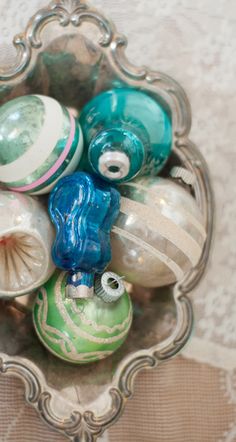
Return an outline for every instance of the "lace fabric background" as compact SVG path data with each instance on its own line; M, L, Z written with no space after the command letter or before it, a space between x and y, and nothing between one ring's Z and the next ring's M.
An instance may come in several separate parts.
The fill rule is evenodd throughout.
M127 35L129 41L128 56L136 65L144 64L165 72L181 83L188 95L192 106L193 122L191 137L204 154L210 168L216 197L216 231L210 264L205 277L192 295L196 323L194 336L184 351L182 356L154 371L140 374L136 383L136 395L128 405L125 414L118 424L110 430L108 436L112 442L119 440L150 442L155 441L236 441L236 303L235 298L236 276L236 245L234 217L236 213L236 153L235 140L236 136L235 121L236 97L236 0L161 0L91 0L95 7L102 8L104 12L114 20L119 30ZM0 379L1 387L0 398L4 406L4 413L0 413L0 441L42 440L48 433L48 440L65 440L49 432L22 400L22 390L16 380ZM14 58L14 49L10 43L14 34L24 29L28 19L38 9L46 4L48 0L18 0L0 0L0 62L10 63ZM18 393L15 420L10 422L13 405L5 399L14 394L15 388ZM34 426L34 440L31 431L26 435L26 421L29 429ZM11 413L6 417L7 403L11 408ZM19 415L19 409L26 417L24 422Z

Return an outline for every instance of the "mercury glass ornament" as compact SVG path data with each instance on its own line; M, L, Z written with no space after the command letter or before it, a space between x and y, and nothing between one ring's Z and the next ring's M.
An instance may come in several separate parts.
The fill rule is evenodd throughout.
M118 191L97 177L83 172L78 172L66 177L62 178L57 184L50 194L49 207L50 216L56 228L56 237L52 252L53 259L57 267L68 271L67 290L68 297L89 297L93 295L93 290L94 276L96 272L102 273L111 259L110 232L113 224L119 213L119 208L120 196Z
M77 167L81 157L83 148L83 136L78 122L68 110L53 98L45 96L35 95L28 95L11 100L0 107L0 181L7 187L11 189L32 194L41 194L48 193L60 177L72 173Z
M80 122L84 135L85 149L84 154L88 155L88 159L93 171L107 180L118 182L128 181L138 174L143 175L157 174L163 167L170 154L172 143L172 128L170 116L164 107L153 98L145 93L131 88L123 88L107 91L93 98L85 107L80 116Z
M99 360L105 358L110 355L119 348L126 338L132 322L132 304L129 295L125 292L114 302L104 302L101 296L96 296L96 288L98 283L100 293L107 290L100 277L96 277L95 286L95 296L90 299L71 299L66 297L65 289L67 276L66 273L57 271L53 276L39 291L36 300L33 313L33 317L35 329L39 338L45 347L56 356L66 361L78 364L83 364ZM116 285L113 290L117 290ZM110 292L113 286L110 286Z
M120 213L113 227L111 236L112 254L111 270L125 277L128 282L147 287L158 287L171 284L181 280L199 261L206 237L203 218L200 210L194 198L184 187L170 179L166 179L158 177L140 178L128 183L118 186L121 193L121 204Z
M32 197L14 192L8 191L0 190L0 297L10 298L29 293L39 287L50 278L55 269L54 265L51 258L51 247L55 237L54 230L49 218L46 208L38 201Z

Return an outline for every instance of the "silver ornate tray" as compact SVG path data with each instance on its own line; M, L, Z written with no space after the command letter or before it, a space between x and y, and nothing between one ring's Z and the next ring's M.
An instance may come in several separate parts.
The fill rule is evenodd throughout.
M191 113L188 100L183 90L173 79L162 73L153 71L144 67L138 68L130 64L125 55L126 39L117 33L114 25L96 10L79 0L58 0L36 13L29 22L25 32L13 39L17 52L15 66L0 68L0 104L14 97L30 93L38 93L53 96L66 105L80 109L91 97L102 91L116 86L129 85L147 90L168 106L172 114L174 133L174 148L170 163L167 168L172 164L182 164L196 175L194 195L204 215L207 234L207 240L200 262L180 285L160 291L137 289L133 295L137 310L129 337L121 349L108 359L86 366L73 366L65 364L45 351L33 332L31 314L16 308L15 303L1 302L0 355L0 369L3 374L17 376L25 383L25 398L38 412L45 422L74 441L86 442L93 441L118 419L128 398L132 396L135 376L140 369L156 367L161 361L169 359L180 351L190 336L193 320L191 304L187 296L200 279L206 266L211 242L213 218L213 200L208 171L204 160L198 150L188 138L191 124Z

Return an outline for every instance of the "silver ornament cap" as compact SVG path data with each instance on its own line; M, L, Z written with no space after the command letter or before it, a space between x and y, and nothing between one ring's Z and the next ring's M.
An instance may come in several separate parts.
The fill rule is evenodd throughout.
M104 153L103 153L99 159L99 172L105 177L111 180L118 179L122 179L126 177L129 173L130 169L130 161L128 156L124 153L120 151L108 151Z
M116 301L123 295L125 291L125 287L123 283L122 278L115 273L111 272L105 272L100 278L100 276L96 278L95 283L94 289L96 296L97 296L107 303L111 303Z
M88 284L88 281L93 280L93 278L92 274L87 274L87 275L85 273L77 272L72 275L67 282L65 290L66 297L72 299L89 299L93 298L94 293L94 289L93 285ZM84 279L84 275L86 275L85 278ZM88 277L87 279L86 276Z
M194 174L187 169L179 166L176 166L172 168L170 174L172 178L180 180L185 184L191 186L193 186L194 185L196 180Z

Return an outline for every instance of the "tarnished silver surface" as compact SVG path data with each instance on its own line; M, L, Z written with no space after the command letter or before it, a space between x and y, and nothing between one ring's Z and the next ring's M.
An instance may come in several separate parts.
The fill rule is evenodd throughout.
M4 102L14 97L30 93L38 93L53 96L67 106L80 110L89 99L101 91L117 86L128 85L147 90L168 108L172 115L174 139L174 153L163 174L168 173L172 166L182 165L195 175L194 194L204 216L207 238L200 262L181 284L169 289L163 290L132 288L135 311L134 322L129 336L124 346L110 358L88 366L75 367L64 363L47 353L38 341L33 331L30 313L17 309L15 303L1 303L0 352L2 373L19 377L24 381L26 399L39 413L44 420L71 440L83 442L95 441L100 434L117 420L133 390L133 384L136 373L143 368L152 367L176 354L187 341L191 332L193 319L191 305L187 296L200 279L206 266L212 237L213 201L208 170L204 160L198 150L188 139L191 123L191 114L188 100L183 90L174 80L162 73L152 71L145 67L138 68L131 65L125 55L126 39L117 33L115 26L100 13L80 0L59 0L40 11L30 20L25 32L14 39L17 52L15 66L0 68L0 103Z

